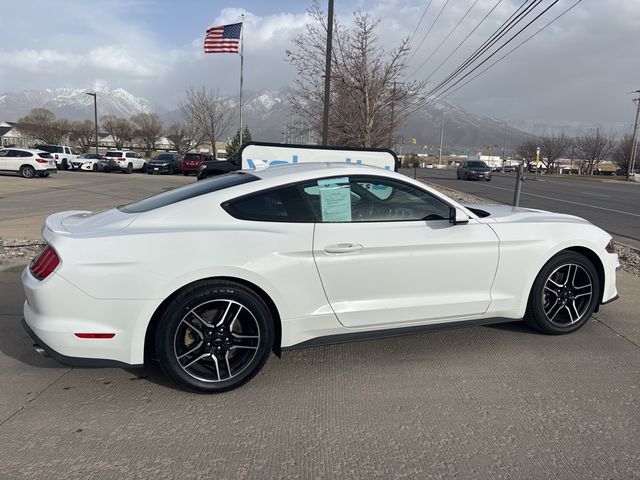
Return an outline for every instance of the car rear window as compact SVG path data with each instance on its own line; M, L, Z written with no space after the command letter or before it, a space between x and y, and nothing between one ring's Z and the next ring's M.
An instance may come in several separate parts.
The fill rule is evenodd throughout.
M115 151L108 151L107 153L106 151L105 157L121 157L123 156L123 152Z
M53 158L51 154L47 152L38 152L38 156L44 159L51 159Z
M144 199L140 201L118 207L119 210L125 213L142 213L202 195L258 180L259 178L251 174L244 172L235 172L222 175L197 182Z
M201 160L201 154L186 154L184 158L185 160L194 161Z
M40 150L46 151L50 153L63 153L63 148L60 146L52 145L48 145L44 144L46 145L37 145L36 148Z

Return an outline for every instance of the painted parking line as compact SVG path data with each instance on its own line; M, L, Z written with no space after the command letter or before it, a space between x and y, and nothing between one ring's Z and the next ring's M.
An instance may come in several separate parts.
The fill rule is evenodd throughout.
M570 204L592 208L621 214L628 215L640 218L640 214L602 207L588 204L580 202L576 202L553 197L536 194L525 192L521 192L521 195L526 195ZM485 185L485 187L513 192L513 189L512 189L490 185Z

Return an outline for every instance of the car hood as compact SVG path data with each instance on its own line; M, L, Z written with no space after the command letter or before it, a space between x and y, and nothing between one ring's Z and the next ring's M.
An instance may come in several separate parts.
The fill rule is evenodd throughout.
M482 220L504 223L522 222L523 223L546 223L553 222L590 224L587 220L576 216L545 211L541 210L516 207L505 205L496 205L479 204L475 205L465 205L472 210L480 210L490 214L482 218Z
M64 234L81 235L85 234L90 235L124 229L135 219L136 215L128 214L122 212L117 209L112 209L98 213L94 213L87 211L72 211L62 212L51 215L45 220L45 227L55 233Z

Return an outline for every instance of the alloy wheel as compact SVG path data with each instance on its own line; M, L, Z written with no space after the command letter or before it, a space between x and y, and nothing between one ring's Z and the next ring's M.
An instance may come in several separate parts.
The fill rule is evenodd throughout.
M556 326L563 327L572 325L583 319L591 304L594 290L592 277L583 266L573 263L568 263L558 267L548 276L543 289L543 311L548 321Z
M220 382L234 378L244 371L251 363L258 352L260 341L260 329L255 316L248 307L234 300L217 299L205 302L191 309L184 315L175 331L173 342L175 358L182 370L195 379L205 382Z

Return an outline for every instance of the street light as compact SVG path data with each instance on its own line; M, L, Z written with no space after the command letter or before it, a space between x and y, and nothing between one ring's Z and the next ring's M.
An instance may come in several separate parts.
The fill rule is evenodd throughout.
M97 109L97 93L93 92L95 93L86 92L86 94L92 96L94 100L94 110L95 132L95 152L97 156L98 154L98 130Z

